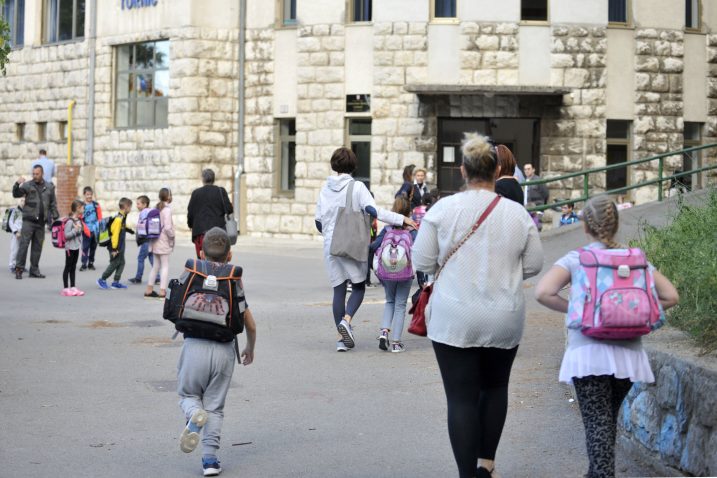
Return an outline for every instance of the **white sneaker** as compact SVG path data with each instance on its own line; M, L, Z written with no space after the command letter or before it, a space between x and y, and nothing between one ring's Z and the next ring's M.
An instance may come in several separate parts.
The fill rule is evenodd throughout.
M343 342L348 349L354 348L355 344L354 337L351 328L350 324L344 319L339 324L337 327L338 332L343 337Z
M391 344L391 352L394 353L400 353L405 351L405 347L403 343L399 342L395 342Z
M348 349L344 343L343 340L338 340L336 344L336 351L339 352L346 352L349 350Z
M188 453L192 452L196 448L200 441L200 434L202 427L206 424L208 417L207 412L202 409L196 409L192 415L180 436L180 448L183 452Z

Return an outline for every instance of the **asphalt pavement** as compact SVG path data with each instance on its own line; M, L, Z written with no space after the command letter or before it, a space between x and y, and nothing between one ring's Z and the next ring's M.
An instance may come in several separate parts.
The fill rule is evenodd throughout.
M354 320L357 348L345 354L335 353L336 334L331 315L331 295L318 242L241 238L233 249L234 263L244 266L247 299L259 325L255 364L236 368L227 400L220 458L225 476L258 477L440 477L457 475L445 426L445 395L429 341L404 333L406 353L392 354L378 350L376 337L383 305L382 288L368 289L363 306ZM176 393L176 367L182 339L172 340L173 327L161 317L162 302L143 298L144 286L132 286L127 290L99 290L95 282L101 271L77 272L78 286L88 293L83 297L60 297L63 251L51 247L48 233L40 266L47 278L15 280L9 272L0 273L0 411L0 476L66 477L201 477L201 453L183 454L177 441L184 424ZM497 470L501 477L583 476L587 468L581 417L567 387L556 381L564 343L562 317L538 306L532 299L533 279L524 284L529 310L525 334L513 370L509 396L509 412L497 458ZM545 234L546 268L571 248L586 242L579 225ZM664 221L669 205L639 207L624 215L623 237L630 234L641 217L653 222ZM171 260L170 276L177 276L194 249L186 238L180 239ZM618 476L650 475L648 468L618 455ZM129 244L123 283L135 273L137 246ZM10 234L0 233L0 251L7 258ZM107 251L99 248L97 263L102 268L108 263Z

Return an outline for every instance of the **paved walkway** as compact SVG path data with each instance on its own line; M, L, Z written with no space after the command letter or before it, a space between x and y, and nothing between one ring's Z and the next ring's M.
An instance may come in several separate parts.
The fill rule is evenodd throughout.
M405 334L406 354L381 353L375 339L382 308L382 289L370 289L356 320L357 350L344 354L335 353L329 291L317 242L244 239L234 248L235 262L244 266L247 296L258 322L259 338L254 366L237 368L227 402L221 455L225 476L317 477L454 476L455 468L445 427L445 398L429 341ZM178 436L184 424L174 389L180 341L171 341L172 327L161 319L161 302L142 299L142 287L134 286L126 291L101 291L93 284L99 273L78 272L79 286L89 292L84 298L60 297L63 252L52 248L48 237L40 266L48 278L17 281L8 273L0 273L0 325L0 409L3 415L0 430L0 475L104 477L151 476L191 477L200 474L199 454L185 455L178 450ZM526 333L518 354L511 383L509 415L496 461L502 477L582 476L587 468L580 417L566 387L556 381L564 340L561 317L536 306L530 298ZM585 239L578 227L545 235L546 265ZM182 240L171 261L171 275L177 275L193 250ZM638 465L618 459L618 474L634 476L649 473ZM135 271L136 247L130 246L125 280ZM663 205L645 212L633 211L659 220ZM9 235L0 233L0 250L5 257ZM99 265L107 264L106 251L98 250ZM531 297L532 280L526 284L526 294Z

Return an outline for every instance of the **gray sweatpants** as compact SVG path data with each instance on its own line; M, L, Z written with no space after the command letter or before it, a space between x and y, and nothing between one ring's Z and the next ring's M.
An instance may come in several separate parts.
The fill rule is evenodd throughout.
M233 343L222 343L209 340L185 338L178 365L178 393L180 397L179 403L188 421L197 408L202 408L208 413L208 420L204 427L202 440L203 456L215 456L220 444L221 429L223 421L223 411L226 397L230 384L236 358Z

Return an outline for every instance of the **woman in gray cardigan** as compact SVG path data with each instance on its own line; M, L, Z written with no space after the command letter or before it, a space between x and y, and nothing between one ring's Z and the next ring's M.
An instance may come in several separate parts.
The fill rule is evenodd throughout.
M523 280L539 273L543 263L542 247L535 225L522 205L510 200L500 199L480 227L448 260L448 256L468 234L478 219L496 197L495 180L500 173L495 150L484 136L472 135L464 142L461 172L466 182L466 190L437 202L424 217L413 251L412 260L415 269L433 275L440 265L445 265L436 281L428 308L428 336L432 341L444 385L447 401L449 435L460 477L490 477L493 471L495 454L506 418L509 374L522 336L525 319Z

